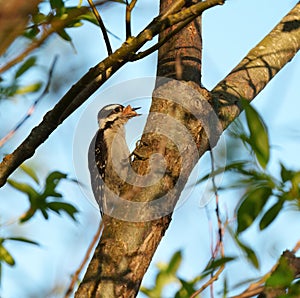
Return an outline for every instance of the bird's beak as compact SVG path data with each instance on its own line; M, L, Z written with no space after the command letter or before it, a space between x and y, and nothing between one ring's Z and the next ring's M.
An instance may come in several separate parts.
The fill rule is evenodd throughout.
M132 108L129 104L128 107L127 105L123 111L123 114L124 116L129 118L137 116L139 116L142 114L139 114L135 111L141 108L140 107Z

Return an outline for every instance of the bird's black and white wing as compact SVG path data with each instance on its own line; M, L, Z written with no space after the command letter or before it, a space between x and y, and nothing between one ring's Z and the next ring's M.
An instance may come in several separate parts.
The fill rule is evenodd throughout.
M105 170L107 159L107 150L103 141L103 131L99 130L93 138L89 147L88 156L88 165L90 173L91 180L91 184L94 196L98 204L100 209L101 215L103 215L104 205L104 188L105 174Z

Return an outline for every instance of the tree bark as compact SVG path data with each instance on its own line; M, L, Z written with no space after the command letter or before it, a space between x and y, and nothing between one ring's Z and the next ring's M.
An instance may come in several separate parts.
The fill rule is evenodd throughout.
M201 84L201 71L202 49L201 19L201 17L198 17L184 28L160 48L158 52L158 59L157 76L160 77L170 78L187 81L192 81L199 85ZM165 0L160 2L160 12L166 11L168 7L172 4L173 0ZM162 32L159 37L160 40L164 38L176 29L176 25Z

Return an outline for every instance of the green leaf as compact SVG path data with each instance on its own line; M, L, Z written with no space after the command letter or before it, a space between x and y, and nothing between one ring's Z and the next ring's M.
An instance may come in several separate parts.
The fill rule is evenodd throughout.
M32 206L30 206L30 207L26 212L26 213L19 218L20 223L23 223L27 221L31 218L32 218L35 213L37 210L38 209Z
M255 268L259 268L259 262L254 251L248 246L242 242L234 232L229 228L228 229L231 235L235 241L236 243L242 250L246 255L247 258Z
M52 9L56 9L57 11L61 11L62 8L64 8L64 2L61 0L50 0L50 4Z
M20 167L20 169L24 172L38 184L39 184L39 180L36 174L32 168L23 163Z
M47 21L48 16L42 13L39 12L33 15L32 16L32 22L39 25L40 24Z
M38 197L39 194L38 193L35 189L28 184L15 181L16 180L8 179L8 184L9 184L16 189L22 192L27 194L31 200L32 199Z
M31 57L28 59L20 66L15 75L15 79L19 78L21 76L28 70L33 66L34 66L36 61L36 57Z
M195 288L195 282L188 282L180 278L179 279L179 280L182 286L180 290L175 294L175 298L184 298L192 296L196 289Z
M49 219L49 216L46 210L44 209L40 209L41 212L44 218L47 220Z
M272 206L264 215L260 221L259 225L260 229L261 230L262 230L269 226L274 220L282 209L283 203L284 205L284 200L280 200Z
M97 26L99 26L99 25L98 21L93 13L94 12L89 11L91 12L88 12L84 14L80 15L80 19L83 20L85 20Z
M281 170L281 177L283 182L284 182L288 181L292 179L294 175L294 171L289 170L281 163L280 162Z
M36 37L40 32L40 30L38 26L33 26L33 27L24 32L23 36L29 39L32 39Z
M28 239L23 237L9 237L4 239L8 240L17 241L18 241L26 243L35 245L39 246L39 243Z
M49 202L48 199L50 197L62 197L62 194L57 192L56 188L58 184L62 179L66 179L67 175L58 171L53 171L55 172L50 173L46 179L44 189L41 191L37 191L32 187L25 183L21 183L10 179L8 182L11 186L22 192L27 194L30 202L30 206L28 210L19 219L22 224L27 221L34 216L37 211L40 211L45 219L49 219L49 209L60 215L62 211L69 215L76 222L75 214L79 212L74 206L68 203L53 201L55 202ZM38 183L38 179L34 172L28 167L22 164L22 170L28 174L34 181ZM72 181L76 181L71 179L70 179Z
M221 257L223 258L215 259L213 260L209 262L209 263L204 270L202 274L202 277L212 274L216 269L226 264L227 263L232 261L236 259L235 257Z
M83 23L80 21L75 20L74 22L69 23L67 27L70 28L75 28L83 26Z
M292 188L296 193L299 189L300 183L300 172L298 171L296 172L294 172L294 174L292 178L291 177Z
M15 93L16 94L24 94L31 93L39 91L42 86L42 83L40 82L36 82L36 83L21 87L18 87L18 88Z
M242 250L246 253L247 257L247 258L252 264L255 268L259 268L259 262L254 251L249 247L244 244L245 243L240 242L239 245Z
M259 114L246 100L242 100L242 104L245 110L246 117L248 126L250 133L249 143L251 146L261 167L265 169L268 163L270 155L270 150L268 134L267 128L262 118Z
M62 179L66 179L67 177L67 175L58 171L53 171L55 172L50 173L46 179L46 183L44 192L44 196L48 197L49 196L58 197L62 197L62 195L61 194L56 192L55 189L57 185L60 181Z
M181 264L182 260L182 255L181 251L176 251L178 252L175 252L170 261L166 270L166 272L172 274L176 274L176 273L178 269Z
M197 184L201 183L211 177L216 176L225 172L231 171L235 171L240 173L244 173L245 172L244 168L250 163L247 161L239 161L235 162L231 162L233 163L227 165L224 167L218 168L214 171L204 176L197 181Z
M238 221L237 233L240 233L249 227L257 217L266 203L268 199L272 193L272 188L268 187L261 187L247 191L242 200L243 200L237 211L237 223Z
M266 286L273 287L287 287L291 284L294 279L294 276L293 271L288 264L288 262L286 258L285 257L281 257L279 261L279 265L269 278L268 278L266 282Z
M157 264L157 266L160 270L156 277L156 281L154 286L151 288L141 287L140 291L145 294L150 298L153 298L162 297L162 292L165 286L173 282L177 282L179 281L176 274L181 262L182 258L181 252L177 250L173 255L169 263L168 264L162 263L164 264Z
M46 184L49 185L51 184L56 186L59 182L61 179L65 179L67 178L67 174L59 172L60 171L54 171L50 173L46 179Z
M72 38L67 33L64 29L60 29L62 30L57 31L57 34L63 39L69 42L73 41L72 40Z
M15 265L15 261L11 254L8 251L2 244L1 242L0 247L0 262L3 261L7 263L7 264L11 266Z
M72 205L68 203L61 202L57 202L58 201L54 202L49 202L47 205L47 207L58 214L62 211L66 212L74 221L76 221L75 214L78 213L78 210Z

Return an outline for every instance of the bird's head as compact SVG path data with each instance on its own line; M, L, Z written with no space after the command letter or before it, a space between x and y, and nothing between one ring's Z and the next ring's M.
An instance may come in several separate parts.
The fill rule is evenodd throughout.
M99 129L107 129L107 128L116 126L117 127L125 124L129 119L140 115L135 111L141 108L140 107L134 108L133 108L129 105L125 107L123 105L117 104L111 104L104 107L99 111L98 115L98 119Z

